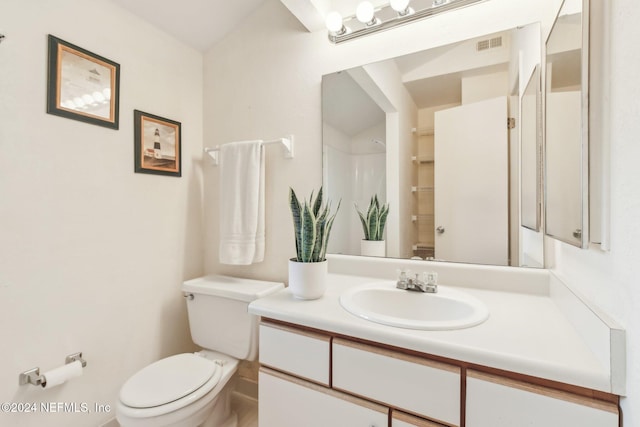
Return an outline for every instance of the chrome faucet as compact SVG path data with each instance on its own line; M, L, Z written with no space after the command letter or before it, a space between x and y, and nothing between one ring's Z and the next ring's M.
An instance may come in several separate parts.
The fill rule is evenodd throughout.
M396 288L406 290L427 293L437 293L437 273L428 272L424 272L421 280L419 274L415 273L415 278L409 278L406 271L402 270L400 273L398 280L396 284Z

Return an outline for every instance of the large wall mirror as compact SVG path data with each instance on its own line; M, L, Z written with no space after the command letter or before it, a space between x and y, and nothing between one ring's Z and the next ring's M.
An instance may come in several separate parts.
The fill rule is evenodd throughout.
M546 197L545 230L548 235L564 242L581 247L586 247L589 241L588 230L588 91L588 41L585 15L588 2L581 0L565 0L558 17L546 42L545 136L545 193Z
M543 266L543 235L539 226L540 180L537 130L539 126L538 108L525 100L539 91L535 83L528 93L529 82L538 78L541 59L541 25L535 23L323 76L323 164L324 186L331 200L342 199L342 207L335 223L328 252L355 255L361 255L362 227L354 205L366 210L372 195L390 206L385 235L385 255L391 257L430 259L507 266ZM533 212L521 212L521 171L534 171L533 183L527 181L527 188L532 190ZM530 143L525 146L529 154L521 156L521 127L526 125ZM535 218L531 224L522 224L522 218Z

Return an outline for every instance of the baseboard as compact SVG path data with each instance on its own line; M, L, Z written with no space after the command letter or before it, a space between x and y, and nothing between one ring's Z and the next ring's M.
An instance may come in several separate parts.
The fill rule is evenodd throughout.
M254 399L258 399L258 383L254 380L242 377L238 377L235 387L235 392L243 395L250 398Z
M120 425L116 419L117 418L114 418L100 425L99 427L120 427Z

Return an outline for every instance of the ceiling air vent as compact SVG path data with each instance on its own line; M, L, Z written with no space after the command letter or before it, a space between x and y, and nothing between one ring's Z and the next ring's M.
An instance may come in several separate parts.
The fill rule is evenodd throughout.
M502 37L500 36L489 39L482 40L477 42L476 46L476 50L478 51L482 51L490 49L502 47Z

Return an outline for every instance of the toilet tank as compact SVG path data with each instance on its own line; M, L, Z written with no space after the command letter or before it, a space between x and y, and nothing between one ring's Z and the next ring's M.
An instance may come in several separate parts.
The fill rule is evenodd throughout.
M211 275L183 282L182 289L186 298L191 335L193 342L205 349L217 351L238 359L249 360L254 360L257 354L258 340L258 317L248 313L248 306L250 302L282 289L285 285L278 283L246 279L217 275Z

